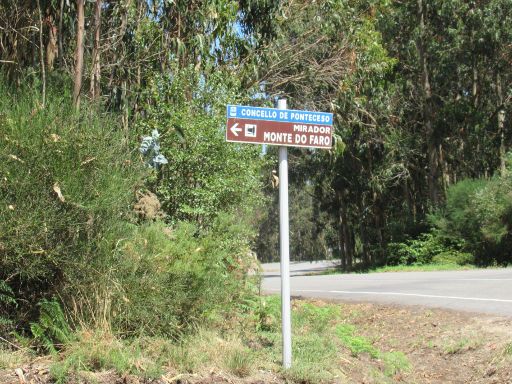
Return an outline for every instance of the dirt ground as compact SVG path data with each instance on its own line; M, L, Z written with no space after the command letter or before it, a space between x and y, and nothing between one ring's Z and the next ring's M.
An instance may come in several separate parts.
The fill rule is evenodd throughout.
M428 383L451 384L462 383L489 384L512 384L512 319L418 307L402 307L381 305L366 303L342 303L343 309L348 321L356 327L357 333L371 341L379 350L388 352L402 351L410 362L410 369L388 377L381 375L383 362L365 355L351 356L349 351L341 351L339 359L340 370L345 374L334 383ZM240 379L219 371L211 371L200 374L190 375L179 375L170 373L150 382L155 384L244 383L284 383L279 374L261 371L251 377ZM49 362L40 357L31 363L14 370L0 370L0 383L12 384L37 383L51 383L48 371ZM132 376L120 376L110 372L103 372L75 378L72 382L105 384L109 383L140 384L149 382ZM314 301L319 305L323 305L322 301Z
M406 355L412 367L409 372L401 373L391 378L389 382L406 383L431 383L456 384L460 383L503 384L512 383L512 319L418 307L396 307L364 303L366 304L344 304L353 313L351 322L357 326L359 332L373 341L375 346L384 351L401 351ZM361 366L361 359L356 362L352 359L345 363L344 369L355 383L379 383L372 376L372 370L367 368L379 362L369 361Z

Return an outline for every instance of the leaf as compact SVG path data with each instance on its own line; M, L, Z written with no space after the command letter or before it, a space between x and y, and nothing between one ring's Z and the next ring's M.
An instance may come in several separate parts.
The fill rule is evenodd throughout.
M334 150L336 154L337 155L341 155L343 154L346 147L346 146L342 139L339 135L333 134L334 144Z
M12 154L9 154L9 157L12 159L22 163L26 163L25 162L16 156Z
M59 200L64 203L65 201L65 199L62 193L59 185L57 181L53 186L53 191L56 193Z
M97 158L95 157L90 157L81 162L81 165L85 165L95 160Z

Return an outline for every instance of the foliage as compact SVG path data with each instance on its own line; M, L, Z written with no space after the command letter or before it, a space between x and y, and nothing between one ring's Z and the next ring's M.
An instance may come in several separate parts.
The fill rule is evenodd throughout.
M461 353L478 348L478 346L482 344L482 340L476 339L463 338L456 341L452 341L446 344L443 349L445 354L450 355Z
M369 355L373 359L381 359L384 363L384 372L386 376L392 376L402 371L406 371L410 370L410 364L406 356L401 351L382 352L375 347L373 345L370 341L363 337L354 335L355 331L355 327L349 324L341 324L336 327L336 333L342 342L351 352L354 357L364 353Z
M280 34L275 43L282 48L270 64L279 68L277 79L267 78L274 92L284 88L294 106L335 111L336 132L346 145L343 154L328 153L311 156L302 150L302 178L290 181L300 190L312 184L320 212L328 215L329 219L318 222L312 216L303 226L313 225L319 232L332 227L337 238L329 243L334 255L339 255L344 269L385 264L388 244L405 244L402 250L410 254L403 257L413 263L417 255L407 248L409 239L417 239L420 234L429 230L428 215L442 206L450 186L461 180L487 178L498 172L502 173L506 150L510 145L510 88L512 73L505 64L510 58L510 28L500 28L492 14L508 20L512 14L510 1L495 0L481 3L470 3L461 1L407 2L372 1L295 3L302 10L287 20L278 22ZM501 193L479 208L486 237L506 237L506 225L490 218L505 206L499 199L507 194ZM342 44L345 48L340 60L345 60L344 73L338 78L328 71L340 61L321 62L330 55L316 56L323 48L324 41L334 52ZM306 46L316 36L306 20L321 20L323 38L305 59L300 55L288 57L287 52L301 52L295 44ZM439 241L448 249L461 250L460 240L443 233ZM504 246L491 251L502 259L511 259ZM268 252L262 252L266 258L276 246L270 242ZM484 254L464 246L463 252ZM330 88L327 81L338 82L336 87ZM337 36L336 44L327 42L333 36ZM320 78L310 82L311 72ZM262 232L273 232L266 225ZM470 227L466 231L479 234ZM431 253L419 257L432 258ZM320 246L318 254L324 254Z
M112 324L115 331L125 335L154 335L179 337L197 325L219 320L220 315L235 315L238 303L247 295L251 295L253 286L246 276L246 272L253 260L241 225L234 216L219 216L206 234L198 234L198 228L190 223L180 223L172 229L161 223L146 224L134 229L129 238L121 244L113 261L117 264L116 274L110 277L112 286L117 287L112 294Z
M363 337L359 336L354 336L355 327L353 325L345 324L339 324L336 329L337 334L343 344L347 346L351 352L353 356L357 356L362 353L367 353L371 357L375 359L379 357L379 352L368 340Z
M69 91L72 76L83 77L82 96L88 91L99 107L111 111L121 123L126 142L140 142L131 134L146 136L154 129L162 130L162 147L170 163L152 174L152 183L172 221L192 220L207 229L219 210L241 205L249 195L260 201L257 159L261 152L257 147L226 145L221 141L225 103L269 104L276 94L288 97L290 107L334 112L336 145L332 151L296 151L300 177L289 179L300 208L292 235L306 244L304 248L298 246L291 253L302 259L339 255L344 269L384 265L387 243L403 243L429 230L428 215L442 207L451 186L465 179L490 179L498 172L504 175L507 151L511 142L512 28L512 4L509 0L392 2L387 0L270 1L266 0L154 0L101 0L101 8L85 1L85 20L87 26L97 26L96 8L102 12L98 28L86 28L84 76L73 62L78 41L77 8L75 2L50 0L26 2L3 0L0 4L1 71L14 87L25 83L37 90L53 86ZM483 263L509 260L505 195L489 189L484 195L477 195L482 233L469 227L471 249ZM276 205L268 203L268 210L257 215L265 220L257 250L267 259L275 258L277 222L273 216ZM266 196L270 202L274 196L270 190ZM96 49L96 30L101 53ZM484 247L493 256L484 257Z
M509 170L502 176L497 176L489 180L465 180L448 188L446 206L432 216L432 220L439 229L440 233L444 236L451 239L462 239L464 243L463 250L475 255L475 261L480 264L507 263L510 259L508 249L511 241L510 230L512 226L512 200L510 196L510 190L512 183Z
M31 350L25 349L14 351L10 349L0 345L0 370L9 369L14 369L28 363L33 360L34 356Z
M374 359L383 359L385 374L391 376L400 371L407 371L410 365L403 353L397 351L389 352L381 351L368 340L362 336L357 335L357 329L354 325L346 323L344 313L339 305L298 301L293 303L292 317L293 347L294 364L291 370L284 372L285 377L296 382L314 383L321 382L331 382L334 376L338 374L337 366L332 364L339 355L339 348L343 346L348 348L354 356L363 353L367 353ZM264 345L274 346L280 342L280 298L276 296L269 296L261 300L260 306L255 309L259 315L257 325L258 336ZM280 350L272 352L272 359L280 362Z
M47 107L41 110L36 101L38 95L27 92L11 95L4 87L0 103L1 155L0 232L0 279L9 283L2 283L2 305L0 315L22 332L30 327L35 338L47 349L66 340L67 326L56 302L47 300L58 296L71 326L85 325L122 335L161 335L180 337L197 326L234 315L244 300L253 294L254 283L247 278L247 271L255 262L250 252L249 241L253 235L250 205L238 206L247 192L256 200L258 181L255 175L259 160L258 151L238 149L224 144L218 126L209 126L210 112L204 111L204 125L195 128L203 140L197 138L195 146L203 151L193 151L191 139L189 148L178 149L164 140L163 148L174 149L166 176L173 172L176 178L187 179L186 166L194 163L195 176L211 181L208 188L198 188L191 193L208 195L198 208L204 212L196 222L178 222L175 215L174 225L159 222L135 224L132 205L135 192L142 187L144 165L132 157L137 148L128 151L122 133L108 114L101 114L94 106L77 114L68 106L67 96L50 93ZM190 203L183 198L190 192L187 185L175 186L172 203L180 207ZM204 164L214 155L220 156L215 164ZM180 156L187 160L184 165L175 159ZM241 163L230 162L228 156L232 156Z
M409 239L404 242L398 243L389 243L387 247L387 265L392 266L421 266L431 264L442 266L457 265L462 266L474 263L474 258L473 254L463 251L465 245L464 240L454 237L445 236L442 231L434 229L426 232L414 239Z
M230 372L234 373L237 377L245 377L250 375L252 371L252 367L254 363L253 357L248 349L244 348L242 349L235 349L229 353L226 357L226 365Z
M2 305L1 316L17 319L17 326L22 327L38 318L37 304L42 300L73 286L88 278L100 265L111 244L107 244L110 234L118 228L116 222L129 219L134 188L143 174L125 146L122 134L117 129L117 124L107 115L103 115L93 108L83 110L82 114L75 114L69 106L70 101L66 94L51 93L48 106L43 109L38 102L38 95L28 89L13 91L1 83L0 88L0 245L0 279L7 282L17 303L6 314Z
M415 272L442 271L465 270L474 269L476 266L467 264L463 266L449 263L437 264L434 260L434 264L418 265L405 265L389 266L379 267L371 271L376 273L383 272Z
M486 185L486 180L476 180L466 179L450 187L447 192L445 207L439 210L437 214L432 215L431 219L442 232L444 235L454 239L475 239L474 236L478 236L478 232L480 231L479 224L475 217L472 203L475 197L476 192L482 189Z
M256 146L235 145L225 142L224 126L225 122L225 104L239 100L237 80L220 73L205 78L191 67L168 76L155 76L144 95L146 106L146 114L138 123L140 132L146 132L158 128L160 132L161 152L170 162L164 167L152 186L156 190L166 212L173 221L184 220L192 220L205 227L222 211L242 211L241 207L252 208L260 198L260 184L258 174L262 161L259 155L260 149Z
M440 242L439 237L430 232L426 232L416 239L411 239L401 243L389 243L387 250L387 265L420 265L432 263L433 258L444 252L448 252L446 246Z
M5 281L0 280L0 307L5 308L9 308L16 305L16 300L14 296L14 292L12 290ZM3 332L3 328L7 328L12 326L12 319L7 318L7 314L0 311L0 334Z
M294 357L293 369L283 372L286 378L292 381L309 383L328 382L338 373L337 365L332 363L336 360L338 347L333 336L332 327L341 316L339 307L332 305L319 306L304 302L298 302L293 306L292 315L292 353ZM259 313L259 321L256 323L260 342L273 348L269 352L273 361L280 362L281 350L274 347L280 344L281 325L280 308L281 304L279 296L271 296L262 298L259 308L256 308Z
M39 303L40 311L39 318L37 322L31 324L30 328L35 342L42 346L48 351L53 353L57 352L56 346L61 346L71 341L72 339L72 333L64 313L61 308L60 304L55 300L51 301L44 300Z
M474 255L470 253L453 250L448 250L450 251L445 251L440 253L436 255L431 259L434 264L441 264L439 265L447 264L458 265L462 266L474 263L475 259Z
M76 375L80 373L84 375L89 372L111 369L120 374L126 374L133 373L148 378L156 378L161 376L162 372L161 362L154 356L148 356L137 343L124 343L111 335L88 331L84 331L76 335L76 339L71 342L67 342L64 346L62 357L51 366L50 373L57 383L67 383L72 375Z
M291 370L283 370L281 366L280 335L280 301L278 296L262 297L251 309L252 315L237 319L223 329L199 326L196 331L178 340L156 337L141 337L120 339L108 333L84 329L76 334L74 338L63 346L61 353L51 366L51 375L58 382L64 382L71 377L94 378L93 372L103 372L108 370L122 376L134 375L148 379L159 378L171 368L181 379L187 379L188 374L195 376L210 375L214 366L237 377L245 377L257 372L260 379L262 372L268 372L275 380L276 376L293 383L328 383L343 373L339 368L339 358L343 344L337 336L336 329L345 318L339 305L298 301L293 304L293 341L294 364ZM402 355L398 352L385 353L374 349L385 362L385 368L395 369L393 374L406 369L407 361L404 357L397 363ZM352 336L356 338L357 329L352 327ZM268 326L260 326L262 321Z
M324 260L332 257L332 250L336 237L336 231L329 219L328 213L321 210L319 206L321 202L315 198L315 189L313 185L303 185L301 179L306 171L299 164L301 157L309 155L293 148L288 150L290 163L289 176L289 203L290 235L290 254L294 261L305 260ZM279 197L278 188L271 187L270 178L273 162L269 161L263 172L267 181L265 185L264 192L268 200L267 209L263 210L259 219L259 231L254 247L260 261L267 262L279 260ZM274 150L269 148L267 155L273 159Z

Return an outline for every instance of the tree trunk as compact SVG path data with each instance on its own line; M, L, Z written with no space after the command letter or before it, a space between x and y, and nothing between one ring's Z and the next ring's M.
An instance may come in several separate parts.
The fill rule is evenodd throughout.
M40 0L37 0L37 4L39 16L39 54L41 70L42 86L42 107L46 106L45 105L46 99L46 75L45 62L43 46L43 24L42 13L40 5Z
M58 50L59 64L62 69L64 66L64 61L63 40L63 22L64 4L64 0L61 0L60 5L59 19L58 34Z
M54 22L53 15L49 14L46 19L48 26L48 42L46 48L46 61L48 73L53 70L55 60L58 56L58 29Z
M443 146L442 144L439 144L438 149L439 158L442 175L442 184L444 195L446 195L446 193L447 189L450 184L450 177L448 169L448 163L445 157Z
M478 97L478 75L477 60L475 52L473 55L472 64L472 70L473 74L472 79L472 95L474 109L478 107L479 100Z
M344 225L345 225L344 217L342 208L343 204L342 200L343 198L340 192L337 192L339 208L338 213L338 244L340 255L340 262L342 270L346 270L347 263L346 250L346 244L345 229Z
M408 214L413 217L414 208L413 207L413 203L411 197L410 191L409 190L409 186L408 179L405 179L402 186L403 188L403 192L404 200L406 201L407 205Z
M505 135L504 131L505 123L505 114L503 94L501 78L500 72L496 74L496 85L498 100L498 112L497 116L498 132L500 139L499 155L500 157L500 172L501 176L506 176L506 154Z
M362 247L362 260L363 264L365 267L369 267L371 263L370 259L370 255L368 247L367 233L367 229L364 221L362 221L360 227L360 235Z
M80 94L82 86L83 63L84 45L84 30L85 26L84 7L84 0L77 0L77 38L76 42L75 67L74 88L73 97L73 103L76 109L79 109L80 103Z
M55 58L58 57L58 53L57 40L58 40L57 33L57 27L52 24L49 29L49 39L47 47L46 58L47 63L48 71L52 71L54 67Z
M359 213L358 211L359 221L359 233L361 246L362 258L362 264L366 267L370 267L370 254L368 244L367 226L367 222L366 218L367 216L365 213L367 204L366 203L365 194L361 194L363 195L358 199L358 207Z
M345 262L345 267L347 271L350 271L352 267L354 251L353 242L353 234L348 225L347 212L343 196L340 200L340 214L341 228L343 239L343 251Z
M90 95L93 100L97 100L100 96L101 91L100 86L100 77L101 73L100 60L100 45L101 23L101 0L96 0L94 20L95 20L94 43L92 58L92 65L90 87Z
M377 193L375 191L373 194L373 210L374 222L376 231L377 239L379 246L377 253L374 257L373 264L375 266L379 264L386 264L385 255L385 251L384 246L385 248L383 233L383 215L382 210L380 204L380 199Z
M421 81L423 101L422 109L427 145L427 152L429 168L427 175L427 181L430 201L433 206L437 206L439 202L439 160L433 121L432 92L430 83L430 79L427 56L425 46L425 35L426 31L425 18L425 6L422 0L417 0L418 7L419 27L419 37L416 42L421 70Z

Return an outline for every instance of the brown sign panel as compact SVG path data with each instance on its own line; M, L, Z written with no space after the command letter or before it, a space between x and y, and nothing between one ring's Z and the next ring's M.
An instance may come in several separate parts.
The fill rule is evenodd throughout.
M287 146L330 149L332 146L332 132L333 128L331 125L313 124L260 120L233 118L228 118L226 130L226 141L233 142Z

